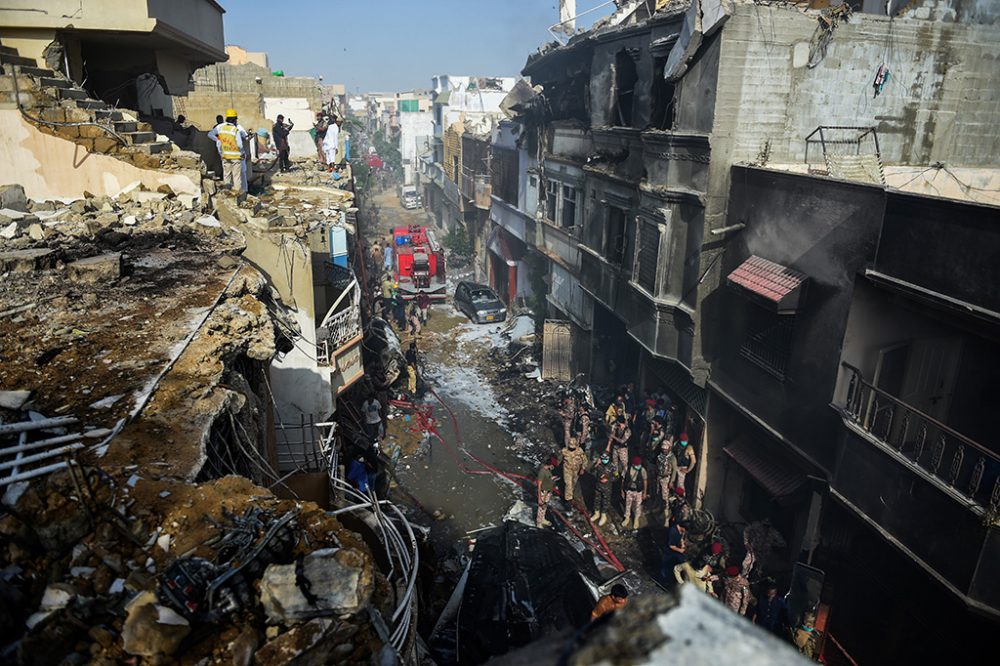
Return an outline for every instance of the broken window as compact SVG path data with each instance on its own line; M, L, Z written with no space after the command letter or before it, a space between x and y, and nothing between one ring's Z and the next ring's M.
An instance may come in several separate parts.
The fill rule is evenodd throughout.
M573 228L576 224L576 216L578 189L563 184L562 188L563 194L562 198L561 225L564 228Z
M557 219L557 215L556 215L560 184L556 181L550 179L547 184L546 209L546 219L554 224Z
M751 303L748 308L747 335L740 349L741 355L753 363L779 379L784 380L793 339L794 315L781 315Z
M663 130L672 129L674 116L674 100L675 88L673 82L668 82L664 77L666 58L657 58L654 62L654 73L652 87L653 106L651 124L653 128Z
M656 279L660 239L660 230L658 225L644 220L638 220L638 240L634 273L636 282L644 289L651 294L656 295Z
M605 257L608 262L616 266L624 266L629 243L628 241L627 218L625 210L611 206L608 210L608 219L605 252Z
M517 151L494 146L492 164L492 193L514 207L518 206L519 188L519 157Z
M615 64L615 110L613 116L616 126L625 127L631 127L632 121L635 88L638 80L636 64L634 58L624 49L616 53Z

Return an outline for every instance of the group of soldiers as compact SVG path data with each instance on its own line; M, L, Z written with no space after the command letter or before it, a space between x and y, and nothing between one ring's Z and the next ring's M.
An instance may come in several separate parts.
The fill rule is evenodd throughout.
M650 497L650 490L655 488L665 527L688 510L685 486L687 477L695 467L697 459L683 426L679 405L664 393L649 394L637 404L632 387L626 386L621 389L602 416L595 415L589 401L574 393L566 396L559 412L562 426L563 448L542 465L537 480L538 507L536 523L540 528L549 524L545 517L547 502L558 480L557 469L561 471L564 499L571 503L577 495L579 478L588 473L593 474L595 491L591 508L593 522L603 526L611 518L612 500L616 487L623 504L622 528L638 529L644 504Z

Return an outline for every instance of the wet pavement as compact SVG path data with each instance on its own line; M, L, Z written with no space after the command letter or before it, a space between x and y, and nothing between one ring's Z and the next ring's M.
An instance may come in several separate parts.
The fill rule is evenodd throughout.
M419 402L433 407L439 433L445 442L423 438L415 418L394 407L382 449L390 453L398 445L402 451L395 470L398 484L393 487L393 498L430 516L431 538L439 554L456 551L481 528L498 525L519 499L530 521L534 514L534 492L491 473L469 474L462 467L483 472L483 466L462 452L459 444L491 467L534 479L541 459L559 449L550 423L545 422L547 406L536 402L525 406L519 395L528 379L497 379L497 370L505 365L489 357L495 348L506 349L510 338L504 334L507 324L475 325L448 303L433 305L429 322L418 338L424 380L449 407L455 419L429 390ZM650 589L658 562L653 530L640 530L637 537L623 533L611 522L601 532L625 566L639 572L629 577L631 589ZM402 210L395 195L387 192L374 198L379 210L379 239L383 241L392 227L408 224L433 224L421 210ZM552 502L590 539L594 536L580 515L559 499ZM472 276L455 270L448 272L449 297L456 283ZM556 529L566 535L579 550L584 546L550 514ZM588 476L580 480L585 498L591 495ZM615 571L595 557L607 576ZM410 342L409 336L402 335L404 349Z

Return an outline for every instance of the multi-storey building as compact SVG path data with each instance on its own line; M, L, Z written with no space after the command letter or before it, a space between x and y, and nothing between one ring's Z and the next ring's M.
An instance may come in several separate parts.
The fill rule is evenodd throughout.
M700 453L694 500L728 523L769 519L788 544L769 566L786 578L794 561L821 567L826 576L822 600L835 608L829 628L864 663L928 654L949 641L915 626L955 635L988 626L999 616L996 576L1000 459L985 430L997 354L992 229L997 212L997 111L998 12L971 0L901 3L851 13L847 4L815 11L802 6L696 1L634 5L630 14L532 56L523 71L536 89L512 94L506 103L517 123L518 184L537 178L538 206L504 195L515 169L497 157L513 146L494 145L492 219L499 229L548 259L549 314L568 318L578 339L575 366L597 384L667 388L685 408L684 426Z

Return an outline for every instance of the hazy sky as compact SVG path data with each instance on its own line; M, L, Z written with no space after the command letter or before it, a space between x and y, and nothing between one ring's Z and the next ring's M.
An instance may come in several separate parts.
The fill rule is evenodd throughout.
M558 0L220 0L225 9L225 42L239 45L248 50L268 52L272 70L280 69L290 76L324 76L324 83L345 83L350 91L391 91L429 87L431 75L440 73L489 76L516 76L537 47L552 38L546 29L558 21ZM580 19L580 25L590 25L595 18L607 15L614 8L608 6ZM577 13L605 4L605 0L577 0Z

